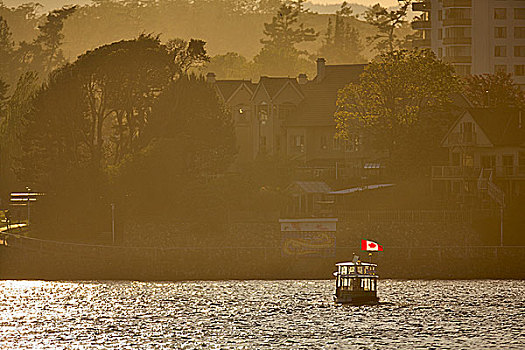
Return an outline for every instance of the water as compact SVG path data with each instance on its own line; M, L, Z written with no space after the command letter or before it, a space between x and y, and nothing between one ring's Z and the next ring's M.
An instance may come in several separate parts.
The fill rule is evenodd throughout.
M332 304L333 281L273 281L135 282L56 282L34 281L0 281L0 348L17 349L311 349L525 349L525 281L414 281L380 280L379 295L389 305L351 307Z

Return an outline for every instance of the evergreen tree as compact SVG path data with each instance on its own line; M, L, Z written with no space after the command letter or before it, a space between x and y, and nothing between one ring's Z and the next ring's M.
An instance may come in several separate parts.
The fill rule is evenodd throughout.
M318 35L313 28L305 28L303 23L299 23L299 17L300 13L295 5L283 4L273 18L271 23L265 23L263 33L268 38L260 40L264 46L254 60L263 74L284 75L294 75L301 70L305 71L308 65L308 61L302 57L308 53L297 49L296 45L304 42L315 41Z
M366 61L361 54L363 46L360 39L359 31L348 23L351 19L355 19L351 7L344 1L340 8L335 15L335 25L329 17L325 39L323 45L319 51L320 56L325 57L329 62L338 63L362 63Z
M407 13L412 2L412 0L398 0L399 8L395 10L390 11L379 4L373 6L365 12L365 18L366 22L377 28L378 32L375 36L371 36L367 38L370 43L375 43L375 49L380 52L392 52L396 49L401 48L404 46L403 40L399 39L396 30L405 24Z

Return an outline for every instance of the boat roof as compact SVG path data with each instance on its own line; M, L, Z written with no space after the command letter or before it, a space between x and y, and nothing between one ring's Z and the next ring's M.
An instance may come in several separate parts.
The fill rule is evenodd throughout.
M336 266L377 266L377 264L370 263L364 262L339 262L341 263L336 263Z

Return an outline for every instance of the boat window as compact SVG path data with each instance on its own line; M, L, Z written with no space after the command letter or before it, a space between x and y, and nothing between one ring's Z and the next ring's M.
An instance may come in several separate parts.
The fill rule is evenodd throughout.
M350 269L350 273L355 273L355 267L351 266L353 267L348 268Z
M373 279L371 281L371 289L369 290L374 291L376 290L376 281L377 280Z
M347 266L342 266L341 273L343 274L347 274Z
M360 266L358 267L357 268L357 273L359 274L363 274L363 268L364 267Z

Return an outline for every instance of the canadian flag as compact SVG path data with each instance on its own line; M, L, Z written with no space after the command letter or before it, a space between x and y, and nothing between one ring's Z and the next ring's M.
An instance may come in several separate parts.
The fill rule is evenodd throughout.
M362 239L361 242L361 249L367 251L383 251L383 247L377 243L376 242Z

